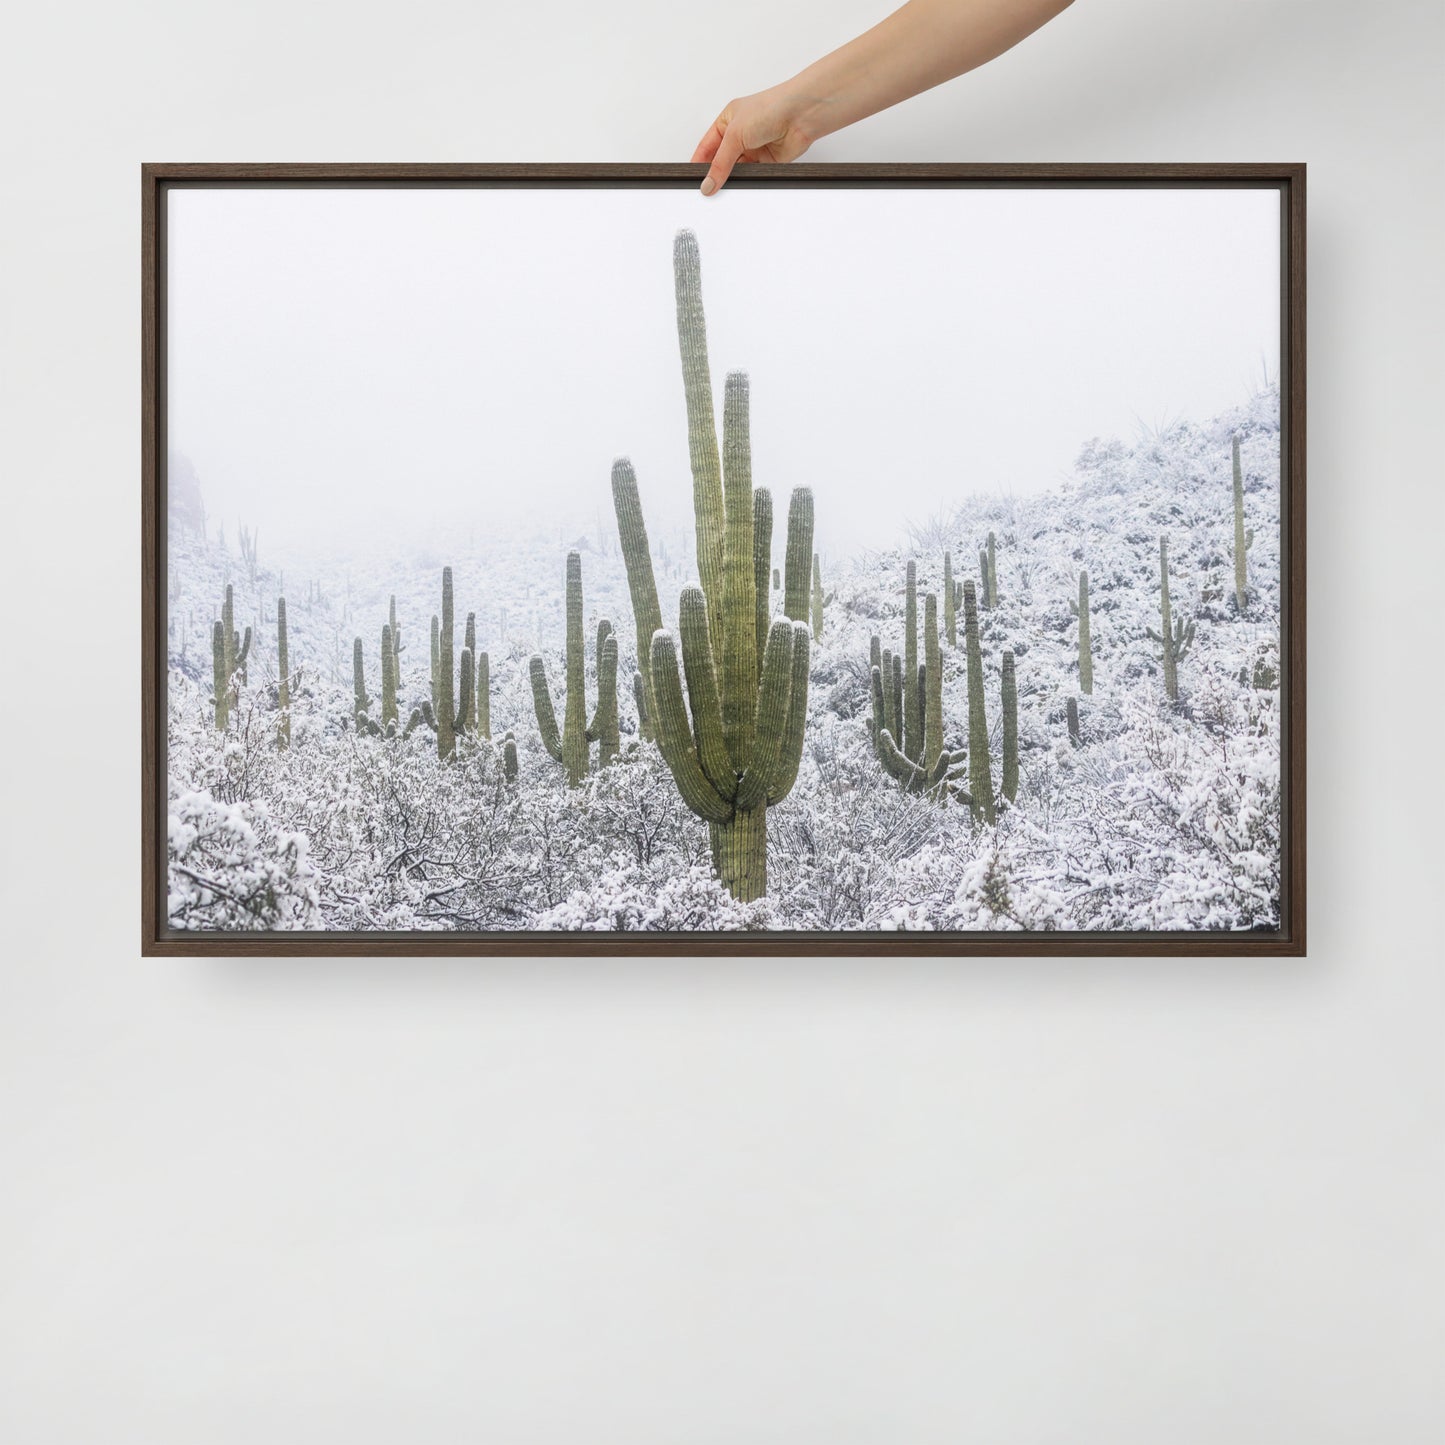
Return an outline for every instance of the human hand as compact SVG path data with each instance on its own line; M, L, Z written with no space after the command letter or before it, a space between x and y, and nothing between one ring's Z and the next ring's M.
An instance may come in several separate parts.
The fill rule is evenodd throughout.
M801 156L813 142L801 126L803 106L778 87L769 90L731 101L723 110L698 145L691 160L695 163L710 163L710 169L700 185L703 195L712 195L725 183L738 162L789 162Z

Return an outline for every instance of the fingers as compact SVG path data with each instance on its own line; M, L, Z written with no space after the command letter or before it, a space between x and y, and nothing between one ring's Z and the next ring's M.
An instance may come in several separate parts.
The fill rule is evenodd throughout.
M712 126L697 145L692 157L692 163L707 163L712 161L722 141L727 125L726 114L723 115Z
M734 123L725 129L713 156L709 170L699 188L704 196L711 196L724 185L745 149L740 127Z

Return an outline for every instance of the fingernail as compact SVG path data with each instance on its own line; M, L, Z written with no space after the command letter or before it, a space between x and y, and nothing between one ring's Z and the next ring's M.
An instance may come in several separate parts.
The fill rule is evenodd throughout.
M713 178L709 175L703 179L700 189L703 196L711 196L717 189L717 185Z

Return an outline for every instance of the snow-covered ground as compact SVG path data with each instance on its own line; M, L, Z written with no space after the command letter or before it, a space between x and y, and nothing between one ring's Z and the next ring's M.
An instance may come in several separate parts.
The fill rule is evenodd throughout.
M530 536L493 537L483 526L396 557L381 538L372 551L268 558L264 532L254 580L231 539L173 530L169 563L170 914L173 928L450 929L1274 929L1280 896L1279 395L1269 387L1226 415L1123 441L1089 442L1063 487L1023 499L989 495L963 479L956 513L915 528L908 546L822 561L831 600L813 657L804 758L793 793L768 813L768 897L753 905L735 903L712 877L706 826L686 810L655 747L638 741L630 688L636 634L610 510L575 528L550 521ZM920 597L942 589L943 551L951 550L957 577L977 576L977 554L990 530L996 534L999 607L980 616L995 785L1001 755L1000 657L1014 651L1019 689L1020 787L995 826L975 826L967 807L904 794L875 761L869 731L869 637L902 648L905 564L916 560ZM454 568L458 646L468 611L491 661L493 738L516 734L520 782L509 788L493 745L466 740L456 761L443 766L424 727L405 740L358 735L352 723L352 639L363 638L369 693L379 696L381 631L393 595L402 632L401 717L429 695L429 631L444 564ZM589 713L596 696L595 622L607 616L619 633L622 758L572 791L538 739L526 664L534 650L545 655L560 713L565 555L576 548L584 559ZM254 628L244 687L226 734L212 726L210 637L227 581L234 586L237 629ZM1160 534L1169 537L1171 606L1197 630L1179 671L1179 705L1166 701L1158 643ZM680 531L651 537L665 623L675 622L679 589L696 578L690 535ZM1231 436L1241 437L1251 597L1242 616L1233 603ZM289 750L276 749L277 594L286 595L291 669L297 673ZM961 619L957 651L944 646L944 720L950 748L968 741ZM1080 567L1090 572L1094 688L1080 696L1074 600ZM1083 746L1071 746L1065 718L1069 697L1078 703ZM776 495L775 563L781 567L786 489ZM819 538L826 538L826 493L819 488Z

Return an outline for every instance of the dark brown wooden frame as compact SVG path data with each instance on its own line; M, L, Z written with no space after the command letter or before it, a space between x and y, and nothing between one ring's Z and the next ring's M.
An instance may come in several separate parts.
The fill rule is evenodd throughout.
M730 186L1165 187L1255 187L1279 191L1281 212L1282 584L1283 831L1283 926L1278 933L1153 932L888 934L848 932L619 934L575 933L175 933L164 927L166 874L160 855L165 839L164 733L166 673L165 356L165 198L172 186L213 186L696 186L705 168L691 165L245 164L148 164L142 167L142 955L719 955L1215 955L1304 956L1305 950L1306 737L1305 726L1305 167L1301 164L1104 164L1068 165L929 164L749 166L738 170Z

